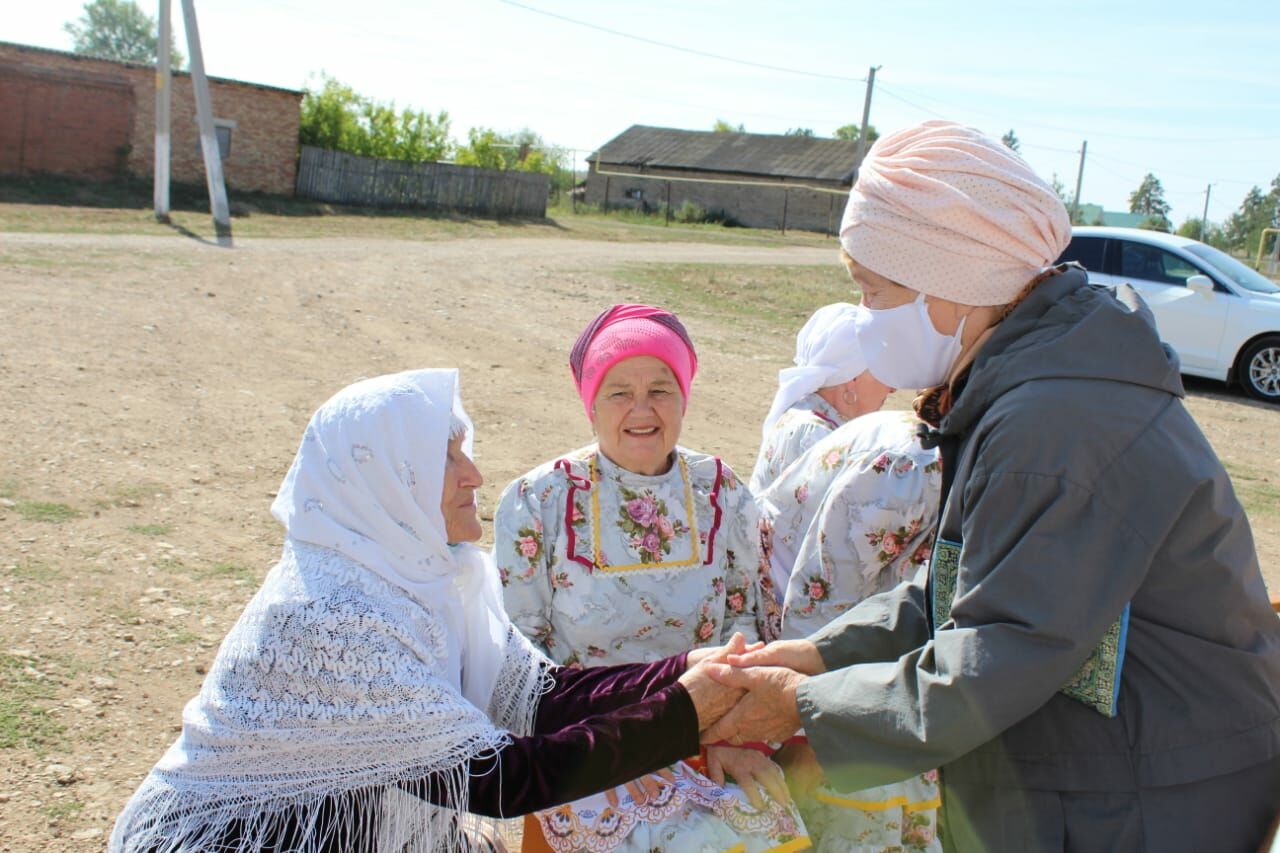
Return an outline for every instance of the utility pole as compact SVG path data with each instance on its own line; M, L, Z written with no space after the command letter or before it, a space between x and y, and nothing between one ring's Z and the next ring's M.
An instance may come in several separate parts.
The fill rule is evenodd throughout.
M859 171L867 148L866 143L869 125L869 115L876 72L881 66L870 67L867 80L860 132L858 138L856 167Z
M201 45L193 0L182 0L190 63L190 69L197 110L197 118L210 200L218 243L227 246L231 245L231 232L228 202L220 152L213 120L208 82L204 67Z
M1080 153L1080 160L1077 179L1070 217L1073 223L1077 219L1079 209L1082 180L1087 148L1087 140L1082 142L1082 147Z
M170 171L171 165L170 108L172 83L171 66L171 27L170 0L159 0L156 91L155 106L154 177L153 197L155 218L161 222L169 223L170 205Z
M1204 242L1207 228L1207 217L1210 195L1212 184L1207 184L1205 192L1205 200L1204 209L1200 223L1199 236L1199 241Z

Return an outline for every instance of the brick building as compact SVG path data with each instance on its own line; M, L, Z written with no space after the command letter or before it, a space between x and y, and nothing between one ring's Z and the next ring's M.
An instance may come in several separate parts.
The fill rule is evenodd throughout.
M51 173L99 179L125 171L147 179L153 174L156 67L152 65L109 60L0 41L0 174ZM292 195L295 186L301 92L267 86L209 77L210 93L228 187ZM205 180L190 74L174 71L171 98L171 136L172 180L200 184Z
M685 201L692 201L708 211L723 212L731 221L747 227L797 229L834 233L838 230L846 196L856 174L857 142L812 137L682 130L634 125L587 158L590 165L584 199L587 203L609 208L628 207L656 212L665 205L678 210Z

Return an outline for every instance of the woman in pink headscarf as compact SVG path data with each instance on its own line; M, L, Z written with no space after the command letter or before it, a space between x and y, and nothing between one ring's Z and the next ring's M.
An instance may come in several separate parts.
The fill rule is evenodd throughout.
M649 661L703 646L721 644L736 631L753 640L758 637L756 509L748 489L719 458L680 447L678 441L698 361L684 324L670 311L646 305L615 305L595 317L572 348L570 367L596 441L536 467L507 486L495 516L495 556L511 621L555 662L567 666ZM601 822L599 802L583 802L539 815L542 831L555 850L687 850L739 848L754 851L803 849L808 844L776 765L756 750L719 746L707 749L706 777L684 762L676 767L680 796L687 798L681 809L644 807L623 800L621 821ZM726 769L740 785L723 787Z

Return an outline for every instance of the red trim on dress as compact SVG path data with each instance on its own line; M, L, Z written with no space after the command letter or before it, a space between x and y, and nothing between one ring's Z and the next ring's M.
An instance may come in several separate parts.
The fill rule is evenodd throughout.
M576 491L590 491L594 484L588 479L573 473L572 464L566 457L555 461L553 468L564 473L570 484L567 494L564 521L566 532L566 540L567 558L585 567L589 573L597 568L594 560L577 555L577 537L573 524L574 496ZM714 558L714 543L716 534L722 522L723 512L719 499L723 476L723 461L715 456L716 472L713 486L708 498L714 511L711 529L708 534L706 546L707 554L703 564L710 566ZM690 506L688 511L695 512L694 506Z
M570 484L567 496L564 521L567 539L567 558L585 567L590 574L596 567L594 561L585 557L581 557L576 552L577 538L573 523L574 495L576 491L590 491L593 485L588 479L572 473L572 463L566 458L561 458L554 463L554 469L562 471L568 479Z
M719 501L719 497L723 476L723 463L720 457L715 457L716 469L714 484L708 498L714 510L712 526L707 539L707 554L703 565L711 565L714 557L714 539L722 520L723 511Z
M831 418L818 410L812 410L812 414L824 422L830 425L832 429L838 428L839 424Z

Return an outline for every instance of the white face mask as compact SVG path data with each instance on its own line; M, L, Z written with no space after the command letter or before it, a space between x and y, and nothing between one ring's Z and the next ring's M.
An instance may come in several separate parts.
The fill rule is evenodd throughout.
M855 324L855 333L871 374L882 383L898 389L924 389L942 384L961 351L961 336L966 318L962 319L954 335L944 335L937 331L929 315L923 293L912 303L888 309L868 309L860 306Z

